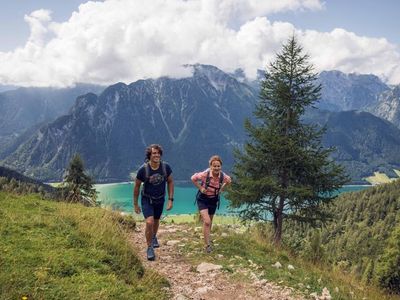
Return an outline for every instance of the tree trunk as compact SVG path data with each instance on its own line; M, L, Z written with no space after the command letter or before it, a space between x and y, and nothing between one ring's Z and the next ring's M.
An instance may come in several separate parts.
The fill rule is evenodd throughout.
M282 195L279 200L278 208L275 213L274 216L274 237L273 242L275 246L279 247L281 244L282 235L283 223L283 213L284 199L285 199Z

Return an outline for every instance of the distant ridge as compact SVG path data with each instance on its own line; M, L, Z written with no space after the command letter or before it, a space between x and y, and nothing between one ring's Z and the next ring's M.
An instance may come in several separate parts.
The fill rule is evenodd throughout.
M9 168L0 166L0 177L4 177L10 179L14 179L21 182L33 184L44 188L45 191L50 192L54 192L57 190L56 189L49 185L45 184L42 182L31 178L21 174Z

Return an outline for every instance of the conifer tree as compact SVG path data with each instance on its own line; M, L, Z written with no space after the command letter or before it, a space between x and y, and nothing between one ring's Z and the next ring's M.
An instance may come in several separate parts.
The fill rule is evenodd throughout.
M240 217L245 220L272 221L274 228L273 242L278 246L281 242L284 219L288 218L303 222L314 223L319 220L324 220L327 216L321 208L321 204L330 202L335 196L335 191L343 185L347 180L342 168L334 163L329 157L333 149L324 149L321 145L321 138L324 130L310 124L306 124L301 120L306 108L310 107L319 99L321 86L314 83L317 77L308 61L308 55L304 54L302 48L293 35L286 43L265 72L265 77L261 84L260 98L254 113L259 122L254 125L247 119L245 123L245 128L248 133L249 139L242 150L235 149L235 163L233 173L235 179L228 194L232 207L240 209Z
M382 256L378 262L376 276L378 282L380 286L389 290L397 294L400 294L400 226L398 226L392 233L388 241L388 245L386 247Z
M96 197L97 193L93 186L93 182L91 177L85 174L84 168L84 164L79 154L75 154L71 160L67 169L63 184L66 191L66 200L72 202L78 202L83 203L89 205L95 205L96 201Z

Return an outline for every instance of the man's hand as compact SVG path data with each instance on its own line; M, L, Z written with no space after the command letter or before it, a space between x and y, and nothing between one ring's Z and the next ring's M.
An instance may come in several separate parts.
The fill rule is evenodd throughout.
M172 200L168 200L167 207L166 209L169 210L171 210L173 206L173 201Z
M141 210L138 204L134 204L134 209L135 213L140 214L141 212Z

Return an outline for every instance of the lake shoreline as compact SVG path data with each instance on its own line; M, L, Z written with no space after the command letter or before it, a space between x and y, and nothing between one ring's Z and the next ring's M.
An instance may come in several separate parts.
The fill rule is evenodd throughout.
M120 211L128 213L133 213L133 182L127 182L100 184L96 184L95 187L98 192L98 199L102 206L116 211ZM173 207L171 211L167 212L167 215L178 215L193 214L197 213L197 207L195 200L197 189L192 185L186 185L176 184L175 187L174 197L175 199ZM229 208L229 202L222 193L221 198L220 207L217 211L216 215L227 215L231 216L237 214L237 210L233 210ZM346 185L338 193L362 190L371 187L370 185Z

